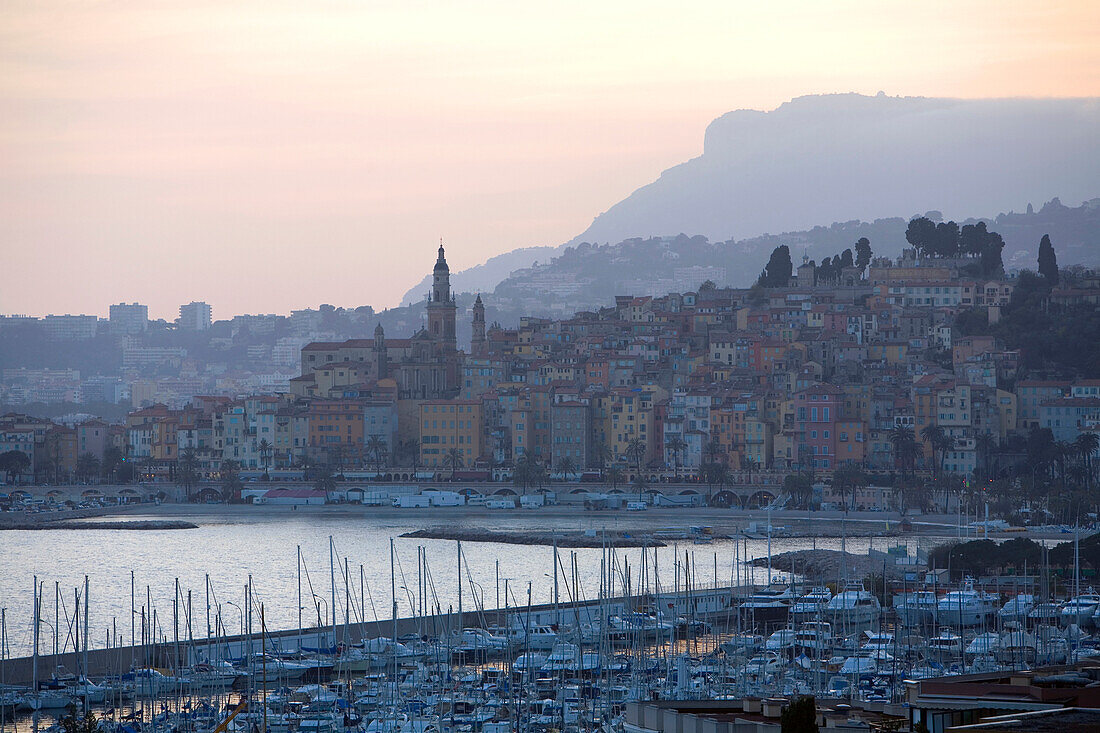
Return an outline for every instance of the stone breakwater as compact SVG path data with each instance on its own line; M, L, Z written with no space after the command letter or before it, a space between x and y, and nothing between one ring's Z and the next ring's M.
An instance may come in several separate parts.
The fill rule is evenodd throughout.
M166 530L197 529L198 525L186 521L174 520L120 521L89 522L68 520L54 521L24 521L0 523L0 530Z
M781 553L773 556L771 560L771 569L827 581L843 581L842 575L849 578L857 579L872 575L881 575L885 569L882 561L868 556L823 549L815 550L810 549ZM766 568L769 564L767 557L757 557L750 562L753 566ZM900 576L900 572L895 566L886 565L887 576Z
M597 548L608 546L623 548L644 547L665 547L665 543L650 536L636 535L620 532L610 532L593 535L575 532L559 533L540 531L518 531L508 532L470 528L436 527L406 532L400 536L406 538L456 540L466 542L481 542L526 545L551 545L555 543L562 548Z

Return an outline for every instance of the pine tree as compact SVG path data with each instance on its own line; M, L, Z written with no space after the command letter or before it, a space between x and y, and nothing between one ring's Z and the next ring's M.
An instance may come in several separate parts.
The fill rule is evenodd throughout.
M1039 245L1038 258L1038 271L1047 281L1051 287L1058 285L1059 275L1056 256L1054 249L1050 240L1049 235L1044 234Z

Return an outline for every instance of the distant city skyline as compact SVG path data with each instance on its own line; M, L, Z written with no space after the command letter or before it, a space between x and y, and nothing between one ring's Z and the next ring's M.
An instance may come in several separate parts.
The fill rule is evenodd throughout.
M0 313L106 315L111 303L147 303L150 317L174 320L181 304L205 300L219 314L285 312L318 305L392 307L418 279L442 236L455 272L517 247L561 244L584 230L592 218L667 168L699 154L706 124L736 108L770 109L801 94L853 91L869 94L974 97L1100 95L1100 6L1092 2L1020 3L973 2L908 5L791 2L777 5L702 3L676 10L623 3L578 6L490 3L474 11L433 1L415 10L404 4L351 4L320 8L280 2L235 6L206 2L103 5L15 0L5 5L0 67L0 235L5 257Z

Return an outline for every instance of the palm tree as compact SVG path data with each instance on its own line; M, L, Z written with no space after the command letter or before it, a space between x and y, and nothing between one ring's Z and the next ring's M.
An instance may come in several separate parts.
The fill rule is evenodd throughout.
M336 484L334 475L329 463L323 463L314 467L313 473L314 477L314 489L320 491L329 492L335 490Z
M76 472L82 481L87 481L99 472L100 462L98 458L92 453L87 452L80 455L77 460L76 467Z
M614 457L613 453L608 445L603 440L598 440L593 448L592 455L600 469L600 477L602 482L604 478L604 473L607 467L608 463L612 461Z
M464 467L465 463L462 450L457 448L449 448L444 455L443 460L444 467L449 467L451 471L450 481L454 481L456 471Z
M674 435L666 441L666 446L669 451L674 457L674 476L677 483L679 479L679 469L681 465L681 457L684 450L688 447L686 442L678 435Z
M748 476L748 483L752 485L752 474L759 464L752 458L744 455L741 459L741 468L747 472Z
M639 438L632 438L628 443L623 453L627 459L633 461L637 472L641 472L646 452L646 445L644 441Z
M1084 432L1079 434L1074 442L1078 453L1085 469L1085 480L1086 488L1090 487L1093 474L1093 467L1092 463L1093 457L1100 448L1100 436L1094 432Z
M221 462L220 469L222 492L222 498L227 503L238 501L240 497L240 492L242 485L239 474L240 470L240 464L234 460L228 459Z
M942 427L934 423L930 423L920 430L921 439L928 444L931 449L934 475L939 476L939 463L937 460L937 453L946 438L946 435Z
M851 505L854 509L854 500L857 489L865 487L868 483L866 475L857 466L849 464L840 467L833 473L833 488L841 494L844 512L849 511L850 506L847 498L850 494L852 500Z
M192 497L192 491L198 479L198 462L197 457L193 448L189 447L179 456L177 468L177 480L184 488L187 499L190 501Z
M1062 488L1066 489L1066 466L1067 462L1076 452L1076 448L1075 444L1065 441L1056 441L1053 448L1054 458L1058 466Z
M729 483L731 479L728 467L723 463L714 461L703 464L702 469L703 477L708 486L708 505L713 497L714 489L716 485L725 485Z
M566 481L568 481L571 474L575 473L576 469L576 463L570 456L565 456L560 458L556 467L557 472L564 475Z
M721 446L716 439L712 439L703 449L704 456L708 462L714 463L718 461L723 451Z
M894 447L895 459L902 469L903 473L907 473L907 469L911 471L917 453L917 443L912 428L905 426L897 426L890 431L890 440Z
M273 448L270 442L265 438L260 440L258 447L258 451L260 456L261 466L266 474L270 465L270 460Z
M997 446L996 439L989 433L980 433L975 438L975 445L979 458L979 464L983 477L987 478L991 478L991 458Z
M373 467L376 473L380 474L388 459L388 447L384 439L378 435L371 435L365 443L364 452L368 461Z
M617 488L618 485L624 481L625 477L624 471L619 466L611 466L606 472L606 482L611 484L612 488Z

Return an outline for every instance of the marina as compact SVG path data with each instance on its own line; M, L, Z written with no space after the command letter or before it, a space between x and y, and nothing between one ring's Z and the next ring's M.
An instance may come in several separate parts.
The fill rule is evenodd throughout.
M313 527L306 547L294 543L288 568L280 560L300 528L288 519L253 520L240 522L198 521L199 528L185 533L104 531L117 544L139 535L165 543L196 532L256 545L255 538L277 530L284 540L253 549L268 569L228 588L223 579L204 571L198 583L173 577L167 588L140 582L137 569L124 570L122 588L88 577L63 580L36 576L21 588L6 588L3 602L2 725L51 727L68 709L95 711L103 731L297 732L621 730L631 701L764 699L805 694L869 705L900 705L908 681L1100 659L1096 594L1087 587L1060 598L1030 576L1011 580L949 579L946 573L910 570L929 539L842 538L844 568L889 558L904 570L867 577L821 577L767 570L770 552L805 552L807 543L831 550L828 538L718 538L702 549L689 540L696 528L664 528L664 546L575 548L530 546L528 558L494 543L399 539L408 529L356 521L349 531L318 538ZM368 564L344 549L372 532L375 549ZM195 545L193 563L215 568L216 545ZM99 529L72 533L35 533L39 537L95 537ZM12 611L29 595L29 613Z

